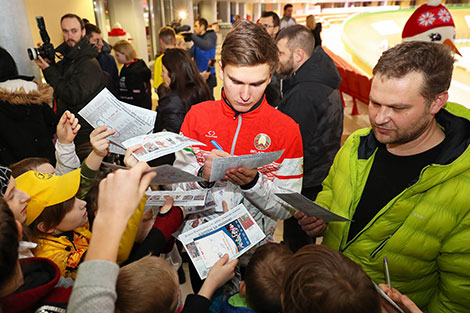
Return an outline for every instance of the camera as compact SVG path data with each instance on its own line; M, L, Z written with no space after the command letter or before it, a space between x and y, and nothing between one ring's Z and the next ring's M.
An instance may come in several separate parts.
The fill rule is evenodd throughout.
M54 63L55 57L55 52L54 47L52 43L50 43L50 38L47 32L45 25L44 18L41 16L36 17L36 18L37 25L39 29L41 38L44 44L37 48L28 48L27 50L30 60L37 60L39 55L43 58L48 59Z

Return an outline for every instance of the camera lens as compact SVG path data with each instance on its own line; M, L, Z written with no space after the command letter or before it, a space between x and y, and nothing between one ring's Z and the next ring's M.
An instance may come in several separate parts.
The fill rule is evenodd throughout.
M27 50L29 58L31 59L29 60L36 60L38 58L38 54L39 54L36 48L28 48Z

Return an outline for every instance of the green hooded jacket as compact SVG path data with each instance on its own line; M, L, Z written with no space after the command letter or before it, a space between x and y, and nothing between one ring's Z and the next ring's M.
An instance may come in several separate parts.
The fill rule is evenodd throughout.
M414 182L382 208L366 226L351 240L347 241L350 223L330 222L324 235L324 244L342 252L348 257L362 266L365 272L377 283L384 283L384 269L383 260L386 255L388 260L392 286L408 296L422 309L431 313L444 312L470 312L470 120L470 111L454 103L448 103L435 117L447 136L443 149L436 162L424 168ZM351 135L338 153L328 176L323 183L323 190L316 199L316 203L336 213L349 218L353 217L369 174L377 149L378 143L370 128L357 131Z

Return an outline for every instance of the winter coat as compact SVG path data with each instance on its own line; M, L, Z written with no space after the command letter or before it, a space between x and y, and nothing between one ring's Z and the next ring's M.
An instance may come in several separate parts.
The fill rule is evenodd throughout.
M208 64L210 59L215 57L216 48L217 40L217 34L213 30L209 30L201 36L196 35L192 34L191 38L194 43L193 47L191 48L190 52L193 57L199 72L205 72L208 68ZM215 74L215 67L211 69L210 74Z
M182 124L185 116L187 112L185 107L183 103L179 97L175 92L171 91L167 96L163 96L159 99L159 103L156 110L157 112L157 116L155 124L154 132L159 132L164 130L176 133L179 133Z
M124 102L148 109L152 109L151 90L151 83L150 85L151 72L143 60L140 59L130 64L127 64L123 66L120 73L119 90L119 99Z
M340 147L343 128L343 109L340 95L338 88L341 82L341 78L334 63L321 47L317 47L311 57L290 77L283 81L283 98L278 109L292 118L299 124L304 148L304 171L303 188L309 188L319 186L326 176L337 152Z
M0 83L0 164L9 165L29 157L43 157L48 159L51 163L55 163L53 140L57 119L52 109L49 105L52 101L52 88L45 84L28 81L21 79L16 79Z
M468 312L470 305L470 174L470 110L454 110L455 104L448 103L446 107L437 114L436 118L446 135L442 151L434 163L423 168L419 176L409 186L382 208L362 230L348 242L349 223L332 222L328 224L323 243L328 246L342 252L356 263L360 264L366 273L377 283L384 283L383 258L387 257L392 286L408 296L423 310L431 313L446 312ZM323 183L323 191L319 193L316 203L338 214L349 218L353 217L358 204L377 150L378 143L371 129L361 129L352 134L338 153L329 175ZM466 113L465 118L452 115L449 111Z
M93 128L77 113L102 90L104 86L104 76L100 65L96 58L98 54L97 48L92 46L88 43L88 39L84 36L75 46L71 48L65 43L61 44L55 51L63 55L63 59L56 64L50 66L42 71L46 80L54 89L54 96L57 102L57 113L60 117L66 109L70 111L80 120L81 128L74 141L77 146L81 144L89 141L89 135Z
M322 28L322 24L320 23L316 23L315 28L311 30L312 33L314 37L315 43L315 49L317 46L321 46L322 42L320 32L321 34Z

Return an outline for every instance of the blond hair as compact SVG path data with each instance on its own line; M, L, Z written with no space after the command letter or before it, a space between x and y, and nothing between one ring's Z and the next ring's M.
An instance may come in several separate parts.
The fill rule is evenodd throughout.
M306 24L307 28L310 28L308 29L312 30L314 29L316 25L314 24L316 24L315 17L314 15L311 15L307 16L306 20Z
M124 55L125 55L127 61L129 62L133 60L137 57L137 54L135 49L132 44L125 40L119 40L113 47L114 50Z
M147 256L121 268L116 285L117 298L116 303L116 312L135 313L151 313L155 312L164 313L175 313L178 303L179 287L176 273L169 264L169 263L162 258L153 256Z

